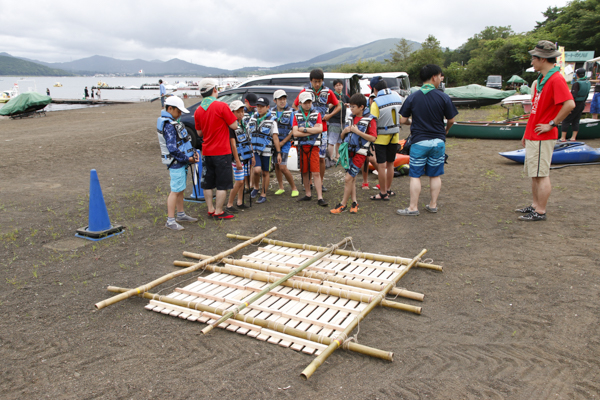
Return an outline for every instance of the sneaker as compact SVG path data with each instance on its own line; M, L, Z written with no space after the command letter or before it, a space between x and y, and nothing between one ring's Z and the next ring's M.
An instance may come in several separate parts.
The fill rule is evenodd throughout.
M196 222L199 220L196 218L194 218L188 215L184 215L184 216L176 218L176 221L187 222Z
M305 194L305 196L299 199L298 201L310 201L312 198L312 196L306 196Z
M236 207L232 206L231 207L227 206L225 210L226 211L230 213L238 213L239 210Z
M350 209L350 213L354 213L355 214L357 213L359 208L358 207L358 203L354 202L353 202Z
M299 196L299 192L298 190L294 190L293 192L292 190L291 197L297 197Z
M362 190L369 190L370 188L368 183L366 182L364 183L362 183Z
M170 224L167 222L165 226L166 228L177 231L184 230L185 228L181 225L176 222Z
M242 204L238 204L237 207L238 210L249 209L250 207L246 205L243 202Z
M533 211L529 213L518 217L519 220L528 221L545 221L546 219L546 213L542 214L535 212L537 211Z
M235 217L234 215L224 211L223 213L219 214L214 214L213 218L216 220L231 219L232 219Z
M326 192L329 190L324 186L322 186L322 192Z
M415 211L411 211L407 208L403 209L401 209L397 210L397 214L405 216L417 216L421 213L417 210Z
M267 198L262 196L260 196L256 202L257 204L261 204L266 202L267 200Z
M253 199L257 197L259 193L260 192L256 189L252 189L251 194L250 192L250 197Z
M285 191L284 189L280 189L278 190L273 194L278 195L280 195L286 192Z
M532 205L530 205L522 208L520 208L515 210L515 212L526 214L528 214L536 210L535 209Z
M318 205L324 207L328 205L328 202L323 199L319 199L318 201Z
M330 210L330 213L335 214L340 214L345 211L347 210L347 206L342 206L341 203L338 203L338 204L334 209Z

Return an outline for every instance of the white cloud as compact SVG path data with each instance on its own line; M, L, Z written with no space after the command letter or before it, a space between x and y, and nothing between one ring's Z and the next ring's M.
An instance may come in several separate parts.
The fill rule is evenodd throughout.
M351 47L386 38L405 38L421 42L430 34L435 35L444 47L455 48L487 26L511 26L516 32L531 31L548 6L564 6L568 1L551 0L553 4L540 0L529 0L525 7L522 1L508 0L502 3L478 2L464 0L446 1L432 0L410 1L386 0L366 2L357 0L337 1L278 1L244 2L229 0L214 0L167 2L163 0L136 0L74 1L56 0L52 2L0 0L0 49L13 55L51 62L68 61L96 55L125 59L167 60L175 57L203 65L229 69L247 66L271 66L305 60L342 47Z

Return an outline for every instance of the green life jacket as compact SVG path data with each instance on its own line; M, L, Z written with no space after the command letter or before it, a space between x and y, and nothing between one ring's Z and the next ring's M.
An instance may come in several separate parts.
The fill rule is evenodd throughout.
M578 79L579 86L579 90L576 95L574 101L579 102L587 100L591 88L591 84L587 79L583 78L582 79Z

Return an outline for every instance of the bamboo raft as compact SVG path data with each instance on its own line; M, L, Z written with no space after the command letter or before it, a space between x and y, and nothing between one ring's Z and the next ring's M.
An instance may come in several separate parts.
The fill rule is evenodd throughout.
M426 250L411 259L348 251L338 248L352 240L347 238L337 244L326 248L264 239L272 230L253 238L230 235L228 237L247 241L234 249L259 241L268 244L238 260L227 258L233 249L212 257L184 251L184 256L196 259L195 262L174 261L174 265L187 268L171 274L179 277L185 271L194 271L202 268L212 273L197 277L195 281L168 294L161 296L147 292L154 285L148 284L134 290L112 287L107 290L123 294L96 305L100 308L132 295L140 295L150 300L146 310L209 325L201 331L206 335L214 326L317 357L302 373L303 378L309 378L323 361L339 347L389 361L393 361L393 353L356 343L350 335L364 317L377 306L386 307L421 314L421 307L384 299L389 294L423 302L424 295L395 287L399 280L414 266L442 271L442 267L419 262ZM221 267L209 263L221 261ZM165 277L154 282L166 281Z

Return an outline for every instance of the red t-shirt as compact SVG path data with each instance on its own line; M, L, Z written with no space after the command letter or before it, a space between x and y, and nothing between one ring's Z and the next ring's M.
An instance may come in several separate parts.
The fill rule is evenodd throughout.
M555 72L548 80L545 84L541 93L538 93L537 86L534 91L531 113L525 131L525 139L534 141L549 140L554 140L558 139L558 129L556 126L548 132L544 133L538 135L534 130L537 124L547 124L556 117L562 107L563 103L573 99L566 82L559 72Z
M294 113L293 117L293 121L292 126L298 126L298 124L295 113ZM324 124L324 121L323 123L320 113L317 118L317 120L316 124ZM323 131L325 130L324 128Z
M334 107L338 105L339 102L337 98L332 90L329 90L327 102L327 104L333 104ZM306 89L302 89L302 90L299 94L296 98L294 104L297 108L299 105L299 97L300 93L301 93L307 90ZM327 125L326 121L322 121L323 127L323 132L327 131ZM325 113L320 113L322 118L323 116L324 118ZM313 105L314 107L314 103L313 101Z
M377 138L377 123L374 117L370 122L366 132L367 134ZM359 168L361 168L366 160L366 156L358 154L354 154L351 158L353 163ZM358 116L353 118L353 124L358 123L362 117Z
M196 130L203 132L203 139L202 154L205 156L216 156L232 154L229 133L229 126L238 120L225 102L218 101L213 101L206 111L200 105L194 113L195 124Z

